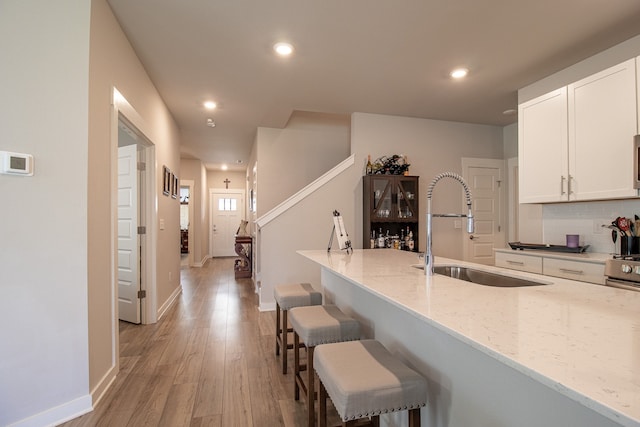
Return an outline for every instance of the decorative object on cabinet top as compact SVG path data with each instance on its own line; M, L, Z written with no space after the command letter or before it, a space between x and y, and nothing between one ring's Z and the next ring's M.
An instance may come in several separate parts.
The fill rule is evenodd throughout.
M366 173L369 174L405 175L407 176L410 164L407 161L407 156L400 154L402 155L392 154L394 155L380 157L371 164L369 159L368 161Z

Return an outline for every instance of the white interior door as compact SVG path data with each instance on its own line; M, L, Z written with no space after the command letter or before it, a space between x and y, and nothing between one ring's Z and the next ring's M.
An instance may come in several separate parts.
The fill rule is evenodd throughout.
M138 296L140 285L139 253L138 220L138 205L139 195L137 146L135 144L119 148L118 163L118 246L117 251L118 273L118 297L119 319L133 323L140 323L140 300Z
M475 231L471 235L463 233L465 241L463 248L466 261L494 266L494 247L502 248L505 244L504 210L505 206L504 190L505 186L503 181L504 171L504 161L491 159L463 159L463 175L469 186L472 194L472 208L475 221Z
M210 194L210 222L211 226L210 241L211 246L210 251L212 257L236 256L235 247L235 235L238 228L244 212L244 191L238 190L212 190Z

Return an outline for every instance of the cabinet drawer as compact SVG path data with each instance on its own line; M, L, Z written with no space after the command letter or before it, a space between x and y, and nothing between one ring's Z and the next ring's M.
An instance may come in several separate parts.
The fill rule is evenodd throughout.
M574 280L600 284L604 284L604 264L580 262L581 261L571 261L558 259L544 258L543 273L546 275Z
M531 256L499 252L495 252L495 266L533 273L542 274L543 270L542 258L538 256Z

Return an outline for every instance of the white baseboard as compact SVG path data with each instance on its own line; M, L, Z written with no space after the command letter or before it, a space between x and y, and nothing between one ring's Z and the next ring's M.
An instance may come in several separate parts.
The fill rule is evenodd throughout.
M106 374L102 378L96 386L91 392L93 406L94 408L106 393L115 380L118 372L116 366L112 366Z
M24 419L10 425L10 427L32 427L55 426L78 417L92 411L91 396L88 394L83 396Z
M173 292L171 295L159 309L157 313L157 320L159 321L166 312L173 304L177 299L182 292L182 288L180 284Z
M270 302L272 303L261 303L259 307L259 311L262 312L271 311L275 311L276 307L276 303L274 302Z
M210 257L211 256L207 255L199 262L194 262L192 266L192 267L196 267L200 268L203 267L206 262Z

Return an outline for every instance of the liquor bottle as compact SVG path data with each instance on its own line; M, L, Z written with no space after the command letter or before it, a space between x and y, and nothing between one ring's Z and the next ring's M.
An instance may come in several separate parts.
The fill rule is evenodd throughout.
M373 249L376 247L375 230L372 230L372 232L370 242L370 248Z
M391 238L390 236L389 231L387 228L385 239L385 247L387 248L391 248Z
M373 166L371 162L371 157L372 156L368 155L368 160L366 166L366 175L371 175L373 172Z
M408 225L407 228L405 235L405 246L406 250L409 250L409 239L410 229Z
M377 242L378 242L377 247L380 248L385 248L385 240L384 236L382 232L382 228L380 228Z
M413 235L412 231L410 231L409 236L409 250L412 251L414 250L414 244Z
M404 250L406 249L405 242L404 230L402 228L401 230L401 234L399 244L399 248L400 250Z

